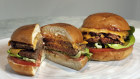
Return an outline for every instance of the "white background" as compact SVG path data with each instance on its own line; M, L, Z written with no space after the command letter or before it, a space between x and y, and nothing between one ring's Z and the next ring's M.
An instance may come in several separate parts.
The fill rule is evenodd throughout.
M127 19L140 20L140 0L0 0L0 20L6 19L21 18L30 17L47 16L88 16L90 14L98 12L112 12L120 15Z

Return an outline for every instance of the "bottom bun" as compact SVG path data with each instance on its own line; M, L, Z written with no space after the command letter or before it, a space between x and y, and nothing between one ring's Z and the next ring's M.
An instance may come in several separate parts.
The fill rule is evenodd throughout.
M13 70L19 74L25 75L34 76L36 72L38 69L38 67L29 65L24 65L16 63L12 60L9 58L9 55L8 57L8 62L9 64ZM45 54L43 49L42 55L41 62L45 59Z
M121 60L125 58L130 55L133 49L133 46L129 46L131 47L120 49L114 49L110 51L106 51L98 52L100 51L95 52L97 51L91 53L93 53L93 54L91 58L91 60L104 61L110 61L117 60ZM92 48L91 49L92 51Z
M82 57L84 58L78 59L80 60L70 58L67 56L60 53L56 52L55 53L51 51L46 51L46 58L54 62L62 65L73 69L78 70L82 69L84 67L88 60L88 57L86 56Z

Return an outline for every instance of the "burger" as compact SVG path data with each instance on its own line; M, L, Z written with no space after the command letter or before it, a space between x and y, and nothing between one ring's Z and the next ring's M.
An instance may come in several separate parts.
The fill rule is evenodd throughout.
M28 25L22 26L15 30L12 35L11 38L10 42L9 40L9 45L11 46L9 50L7 51L8 53L8 60L9 64L14 71L20 74L27 75L35 75L36 72L41 63L41 62L44 58L45 54L44 55L43 45L42 36L40 32L40 26L37 24L32 24Z
M84 40L84 44L86 44L88 48L89 48L93 55L92 54L91 60L103 61L120 60L125 58L131 54L133 49L133 46L135 42L135 38L134 38L133 34L135 30L135 28L129 25L126 20L122 17L116 14L112 13L97 13L90 15L85 19L81 28L80 27Z
M42 27L41 26L41 30L43 37L44 47L46 51L46 58L54 62L67 67L77 70L79 70L84 67L88 60L91 56L93 54L89 53L89 49L88 48L87 49L85 44L82 44L83 40L83 38L82 34L79 29L78 29L72 25L64 23L56 23L52 24L49 24Z

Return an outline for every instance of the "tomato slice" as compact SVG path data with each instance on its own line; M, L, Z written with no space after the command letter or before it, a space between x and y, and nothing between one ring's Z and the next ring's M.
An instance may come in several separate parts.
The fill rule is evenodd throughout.
M102 52L107 51L105 52L109 51L112 51L114 49L108 48L101 49L93 48L89 48L90 52Z
M41 63L41 58L42 54L41 52L38 56L38 60L37 58L36 63L31 62L20 59L19 58L10 56L9 58L15 62L16 63L24 65L29 65L39 67Z
M131 46L127 48L118 49L106 48L101 49L93 48L89 48L90 52L94 53L95 51L95 53L102 52L115 51L125 50L133 46L134 45Z
M40 66L40 62L41 61L37 60L36 63L25 61L21 59L14 57L10 56L9 58L14 61L14 62L20 64L25 65L38 66L36 67Z

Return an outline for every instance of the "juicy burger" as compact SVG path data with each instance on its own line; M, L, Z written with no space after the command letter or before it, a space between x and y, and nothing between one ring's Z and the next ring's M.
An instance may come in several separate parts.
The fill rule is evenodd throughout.
M8 51L8 61L12 69L16 72L20 74L27 75L35 75L36 72L41 63L41 62L44 58L45 55L44 54L43 45L42 36L40 32L40 26L37 24L30 24L32 25L27 25L19 27L19 28L14 31L11 37L11 41L10 39L9 44L11 47Z
M43 37L44 37L43 40L45 44L46 53L46 55L47 53L46 58L52 61L67 67L72 68L76 70L79 70L85 66L83 65L85 65L92 54L90 52L89 54L89 49L84 47L87 45L83 44L82 45L83 39L83 38L82 34L79 29L78 29L72 25L64 23L56 23L54 24L49 24L42 27L41 29Z
M81 28L81 32L82 32L84 38L84 42L93 54L91 58L91 60L105 61L116 60L120 60L125 58L130 55L133 49L133 44L134 46L135 39L133 35L134 29L135 31L134 27L130 26L129 25L126 20L122 17L116 14L112 13L97 13L89 16L85 19Z

